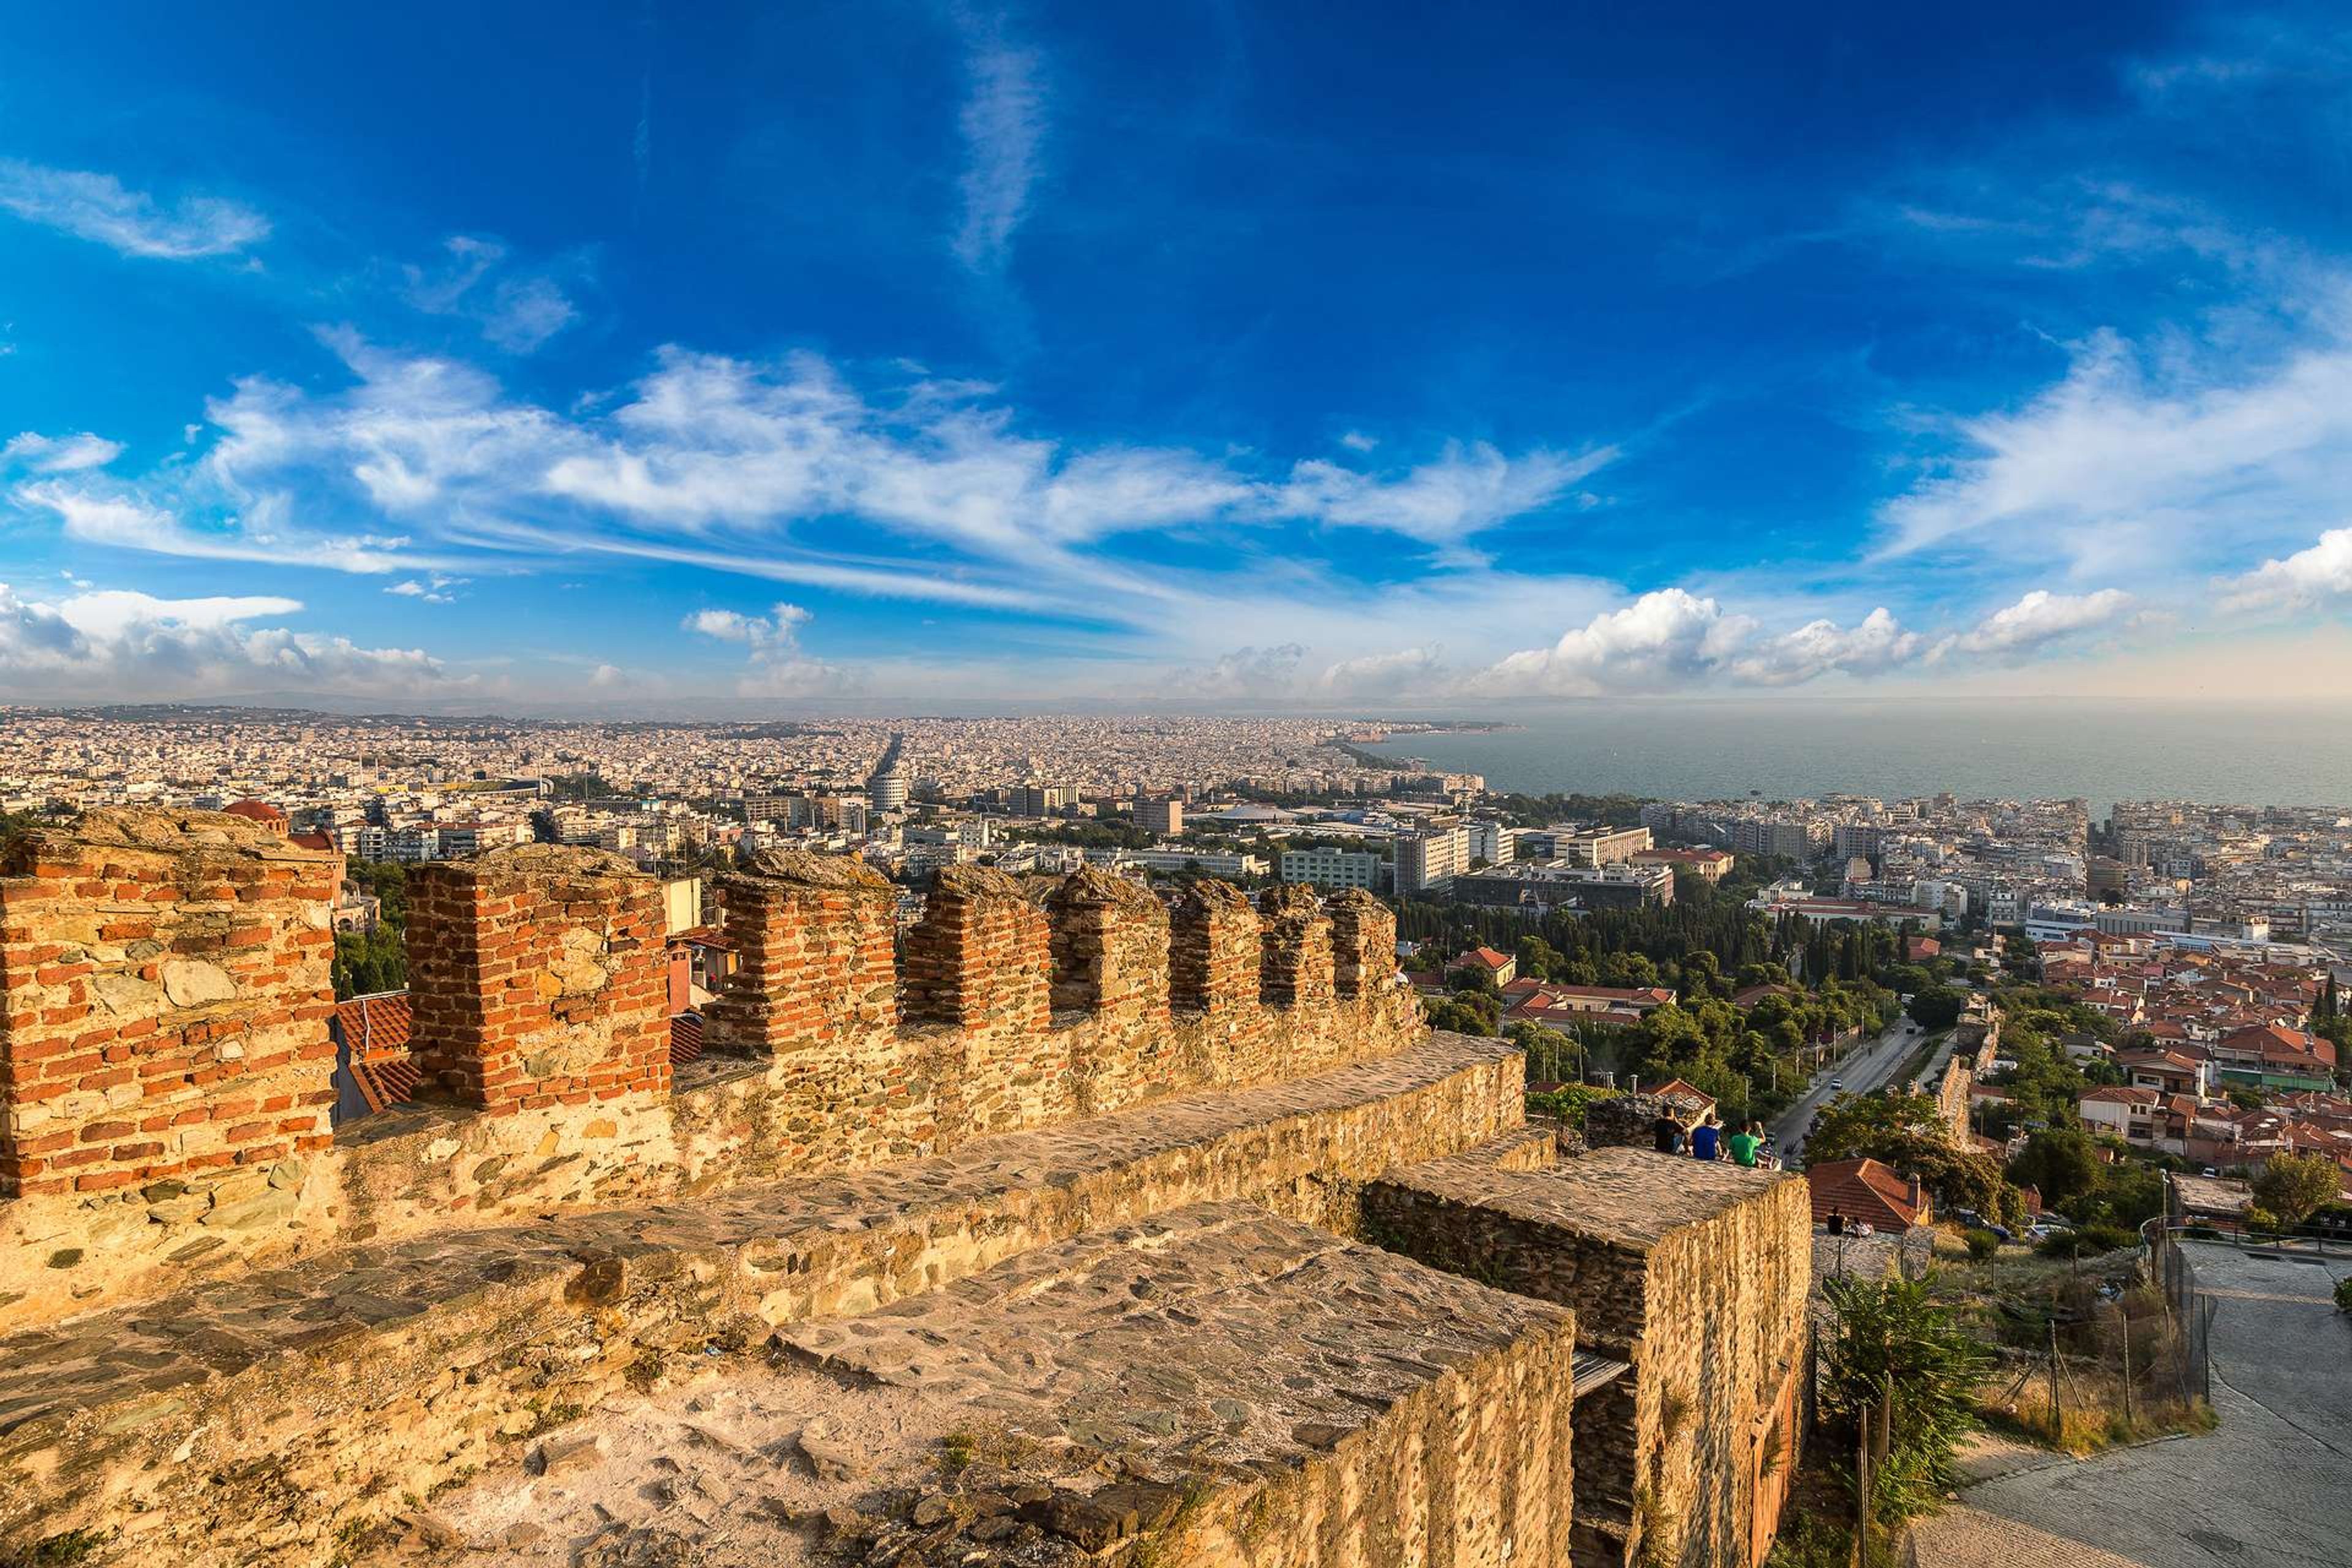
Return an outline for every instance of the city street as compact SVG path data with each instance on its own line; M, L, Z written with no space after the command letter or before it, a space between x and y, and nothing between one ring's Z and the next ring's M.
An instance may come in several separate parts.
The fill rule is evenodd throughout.
M1901 1018L1872 1042L1851 1052L1843 1060L1822 1068L1806 1094L1774 1121L1769 1131L1784 1162L1793 1166L1801 1153L1801 1145L1819 1110L1838 1093L1864 1093L1879 1088L1894 1074L1920 1038L1907 1029L1908 1018ZM1831 1089L1832 1079L1842 1079L1843 1090Z

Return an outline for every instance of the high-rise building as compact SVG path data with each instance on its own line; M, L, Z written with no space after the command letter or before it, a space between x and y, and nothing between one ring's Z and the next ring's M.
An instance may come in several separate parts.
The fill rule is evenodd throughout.
M1137 808L1137 823L1146 831L1160 838L1171 838L1181 835L1183 821L1183 805L1181 800L1172 797L1150 798L1140 801Z
M884 813L904 811L909 795L907 777L895 764L874 773L867 782L867 799L873 810Z
M1515 858L1519 830L1509 826L1496 822L1472 822L1466 826L1468 856L1472 860L1482 859L1491 865L1507 864Z

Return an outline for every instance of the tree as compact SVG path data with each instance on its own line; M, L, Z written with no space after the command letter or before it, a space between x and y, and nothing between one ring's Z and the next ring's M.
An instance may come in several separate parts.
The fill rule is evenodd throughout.
M1839 1447L1851 1453L1865 1411L1882 1398L1893 1398L1893 1447L1878 1469L1872 1504L1881 1521L1893 1523L1930 1506L1957 1482L1954 1462L1958 1445L1975 1426L1976 1386L1989 1367L1990 1354L1949 1309L1935 1302L1927 1282L1898 1279L1830 1279L1822 1283L1836 1321L1822 1356L1822 1414L1849 1435Z
M2256 1203L2277 1216L2281 1229L2293 1229L2321 1206L2335 1200L2339 1189L2339 1173L2336 1163L2323 1155L2284 1153L2272 1157L2252 1187Z
M2046 1205L2058 1206L2094 1192L2099 1184L2104 1166L2096 1145L2088 1134L2078 1129L2057 1129L2033 1132L2010 1170L2010 1180L2021 1185L2030 1184L2040 1189Z
M1957 1022L1966 1001L1961 993L1945 986L1931 986L1913 994L1905 1010L1924 1029L1930 1031L1951 1028Z

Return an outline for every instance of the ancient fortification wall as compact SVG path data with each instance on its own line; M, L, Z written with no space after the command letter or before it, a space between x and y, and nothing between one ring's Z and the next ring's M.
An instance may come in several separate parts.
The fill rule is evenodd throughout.
M1330 918L1297 889L1274 895L1265 918L1229 885L1201 884L1171 913L1142 887L1097 870L1029 886L980 867L947 870L897 960L890 887L856 860L782 852L723 881L723 922L741 966L710 1012L711 1069L684 1089L670 1084L658 885L622 858L591 849L533 846L415 870L410 901L411 994L422 1102L331 1135L330 909L341 864L226 814L95 813L75 832L46 831L19 840L0 882L0 1328L46 1321L271 1258L520 1218L558 1207L644 1201L802 1172L856 1169L945 1152L976 1137L1041 1128L1192 1089L1244 1087L1395 1053L1420 1032L1416 1004L1394 980L1393 921L1378 903L1340 905L1354 952L1347 996L1333 994Z
M958 1425L908 1439L914 1504L876 1513L862 1480L787 1522L811 1543L893 1561L1015 1545L1034 1563L1754 1563L1778 1519L1809 1265L1802 1184L1617 1148L1568 1159L1552 1129L1525 1123L1523 1060L1507 1044L1428 1032L1394 968L1394 921L1375 899L1195 883L1171 902L1102 871L1034 883L970 867L942 873L920 922L899 939L891 889L856 861L777 853L724 879L714 900L740 966L708 1012L705 1055L672 1080L656 884L610 855L538 847L421 870L411 892L412 1048L424 1098L332 1132L328 911L341 866L229 816L104 814L8 846L0 894L0 1557L67 1544L92 1563L330 1563L434 1495L461 1496L595 1423L604 1404L683 1379L759 1380L780 1356L854 1373L842 1398L922 1396ZM941 1466L984 1428L1002 1462Z

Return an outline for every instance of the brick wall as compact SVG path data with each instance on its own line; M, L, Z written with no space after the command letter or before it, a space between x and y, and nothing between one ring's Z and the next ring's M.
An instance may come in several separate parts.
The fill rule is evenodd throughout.
M1325 913L1320 898L1308 887L1293 884L1268 889L1261 895L1259 910L1262 929L1261 995L1267 1005L1328 1008L1335 995L1332 921Z
M0 863L0 1197L106 1193L138 1185L201 1212L209 1201L184 1191L238 1170L268 1169L327 1144L334 1050L325 1026L332 1007L331 910L342 862L337 854L296 848L264 826L226 814L92 812L73 834L43 828L11 840Z
M855 858L770 850L722 883L722 936L737 953L739 968L707 1010L708 1040L714 1050L751 1057L770 1057L821 1047L831 1038L895 1026L898 1020L894 890L887 881Z
M1325 906L1330 919L1335 994L1343 999L1356 999L1377 994L1397 973L1395 915L1373 895L1360 889L1349 889L1334 895Z
M1174 1010L1220 1021L1255 1013L1260 1000L1261 947L1260 919L1244 894L1228 883L1203 880L1192 884L1178 898L1171 913L1171 989Z
M451 1100L497 1113L667 1093L669 1084L666 948L659 884L619 856L587 848L535 845L495 852L474 861L423 865L411 873L407 940L416 1057L426 1083Z

